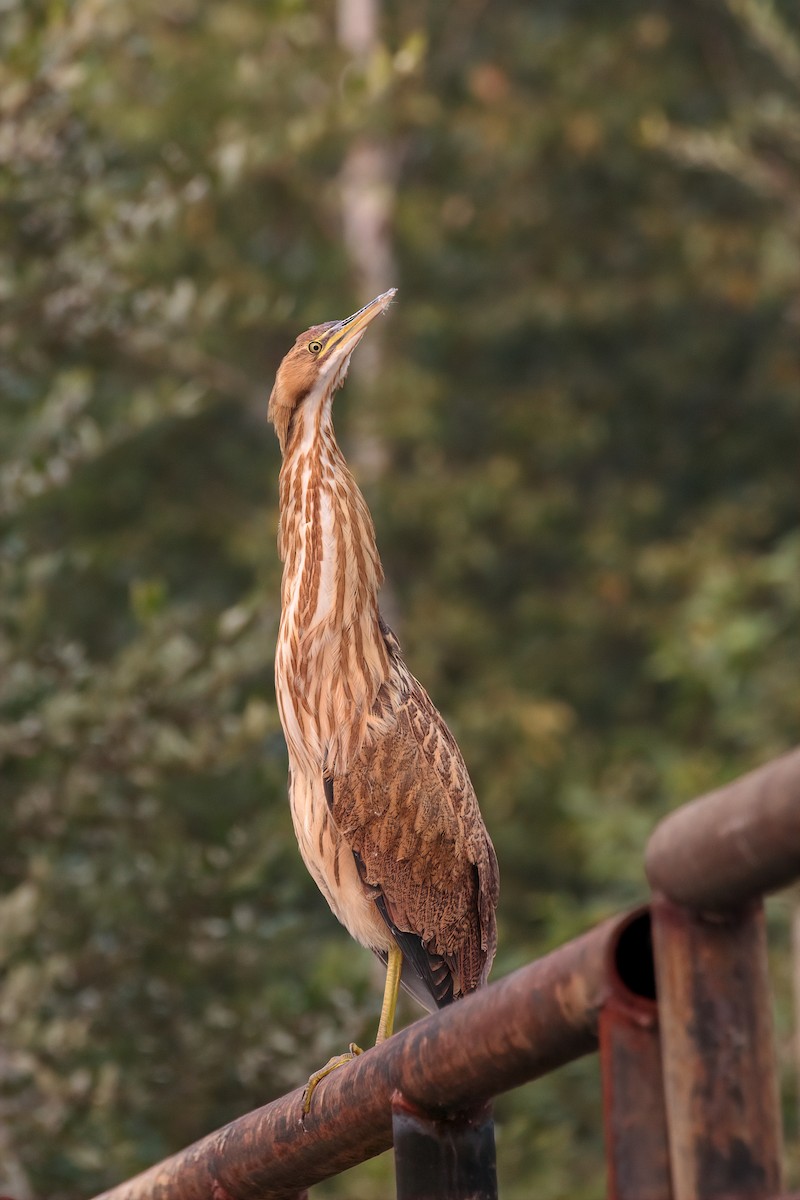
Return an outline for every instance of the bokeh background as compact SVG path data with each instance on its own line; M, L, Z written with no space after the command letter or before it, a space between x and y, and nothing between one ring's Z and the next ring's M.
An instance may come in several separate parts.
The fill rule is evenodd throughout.
M506 0L405 0L0 0L0 756L0 1187L20 1200L81 1200L290 1087L353 1038L368 1045L378 1014L381 973L336 924L299 861L285 799L286 759L271 682L281 574L275 545L278 451L264 412L276 365L300 328L345 315L386 286L399 286L398 302L358 352L336 423L374 514L388 578L386 608L413 670L422 678L461 742L501 860L499 976L646 894L641 851L654 822L667 810L796 743L800 713L800 543L797 439L800 398L800 28L794 0ZM605 1194L597 1064L588 1061L500 1100L497 1111L502 1195L599 1200ZM789 896L769 908L790 1164L798 1180ZM314 1193L371 1200L393 1193L387 1155Z

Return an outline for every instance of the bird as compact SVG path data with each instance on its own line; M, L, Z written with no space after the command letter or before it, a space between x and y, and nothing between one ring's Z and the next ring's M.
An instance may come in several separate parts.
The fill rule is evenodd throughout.
M374 320L388 309L398 289L391 288L345 319L314 325L300 334L278 368L267 411L280 445L278 549L283 565L280 620L275 656L276 700L288 750L290 811L302 859L336 917L357 942L374 952L387 968L376 1045L392 1035L400 984L429 1011L443 1007L485 985L496 951L497 861L460 748L428 695L406 665L398 640L380 614L379 591L384 578L372 516L334 436L333 397L346 378L352 354ZM303 1094L304 1114L321 1079L362 1051L351 1041L348 1052L337 1056L310 1077Z

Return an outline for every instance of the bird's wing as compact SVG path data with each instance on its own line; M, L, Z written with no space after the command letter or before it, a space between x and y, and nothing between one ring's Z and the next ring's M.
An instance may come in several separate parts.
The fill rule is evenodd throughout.
M369 737L347 772L326 783L326 791L334 822L353 852L364 884L374 890L375 903L403 952L439 1006L472 990L486 980L496 947L495 910L498 891L497 863L463 759L452 735L422 686L410 675L398 655L395 680L383 686L374 705L380 731Z

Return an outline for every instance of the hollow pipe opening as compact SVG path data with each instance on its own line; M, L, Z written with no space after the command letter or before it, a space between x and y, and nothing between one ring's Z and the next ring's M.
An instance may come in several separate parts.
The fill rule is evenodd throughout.
M651 914L649 908L643 908L631 914L627 920L621 924L611 945L611 973L615 984L637 1000L655 1002L657 997L653 950Z

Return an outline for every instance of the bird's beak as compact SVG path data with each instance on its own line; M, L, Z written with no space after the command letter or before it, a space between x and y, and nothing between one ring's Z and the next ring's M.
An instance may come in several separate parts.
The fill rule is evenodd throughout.
M397 288L391 288L371 301L357 312L333 325L327 333L325 350L326 356L336 348L352 350L363 335L369 325L377 316L386 311L396 293Z

